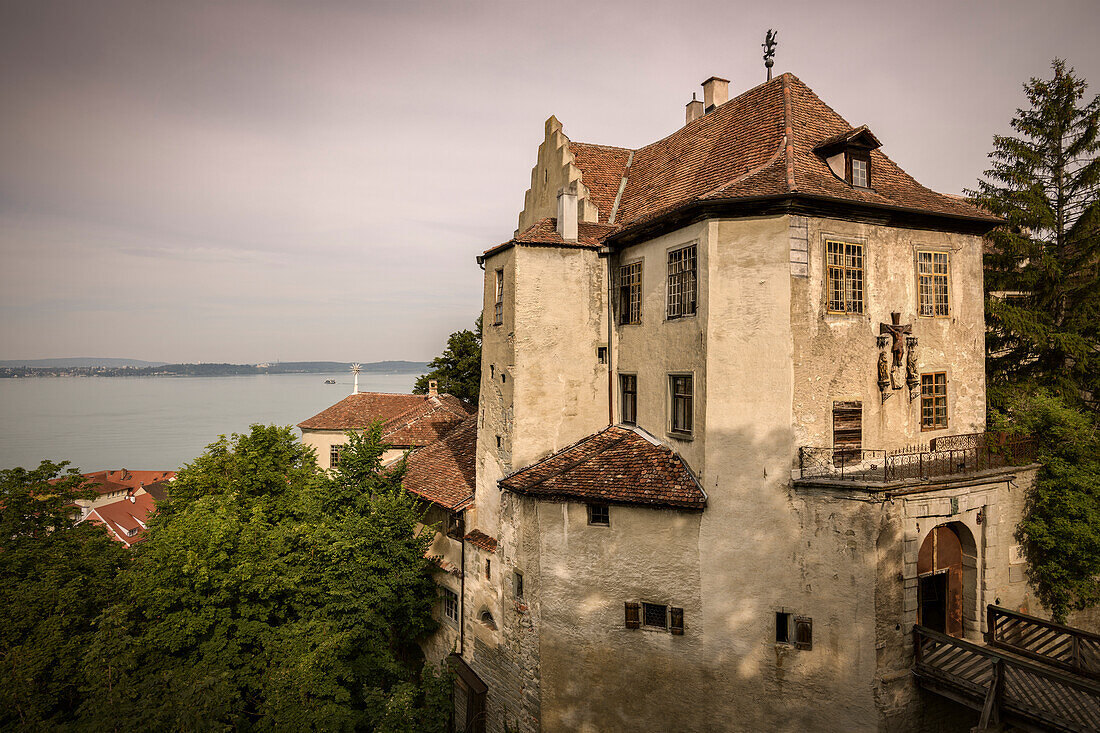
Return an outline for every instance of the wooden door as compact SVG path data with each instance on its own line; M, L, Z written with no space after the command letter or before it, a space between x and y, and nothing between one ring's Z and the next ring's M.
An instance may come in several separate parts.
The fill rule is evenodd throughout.
M942 623L944 632L960 639L963 635L963 579L962 546L957 534L948 525L941 525L934 528L925 539L919 551L917 568L919 581L918 596L918 624L935 629Z

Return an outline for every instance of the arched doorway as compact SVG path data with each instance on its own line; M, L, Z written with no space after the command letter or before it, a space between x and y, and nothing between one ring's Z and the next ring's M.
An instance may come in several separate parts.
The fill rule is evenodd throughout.
M976 546L970 530L960 523L954 522L936 526L926 537L919 550L917 566L918 578L918 624L960 638L964 636L964 611L972 606L977 590Z

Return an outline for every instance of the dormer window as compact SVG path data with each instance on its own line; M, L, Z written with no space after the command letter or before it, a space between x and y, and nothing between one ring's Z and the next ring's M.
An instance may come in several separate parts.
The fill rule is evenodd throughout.
M853 186L863 188L870 188L870 164L869 153L852 150L847 153L847 176L848 182Z
M871 161L871 152L882 145L865 126L856 127L833 136L817 144L814 150L828 166L832 173L852 187L870 189L873 181Z

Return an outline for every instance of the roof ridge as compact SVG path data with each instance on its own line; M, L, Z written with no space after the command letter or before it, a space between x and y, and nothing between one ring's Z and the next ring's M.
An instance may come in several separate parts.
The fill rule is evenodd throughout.
M788 191L792 192L796 191L794 167L794 144L789 77L789 73L781 74L784 105L784 116L785 132L784 139L786 154L786 169Z
M576 144L591 147L613 150L617 150L629 152L634 152L635 149L618 146L590 143L569 139L570 145Z

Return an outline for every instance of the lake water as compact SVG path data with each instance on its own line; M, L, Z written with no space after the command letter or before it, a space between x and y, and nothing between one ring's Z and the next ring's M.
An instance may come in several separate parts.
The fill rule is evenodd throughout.
M104 377L0 379L0 468L36 466L41 459L68 460L85 472L108 469L172 470L193 459L222 434L246 432L251 424L296 425L352 393L352 376L346 372L337 374L305 374L214 377ZM417 374L360 374L359 391L410 392ZM336 385L324 384L325 379L336 379Z

